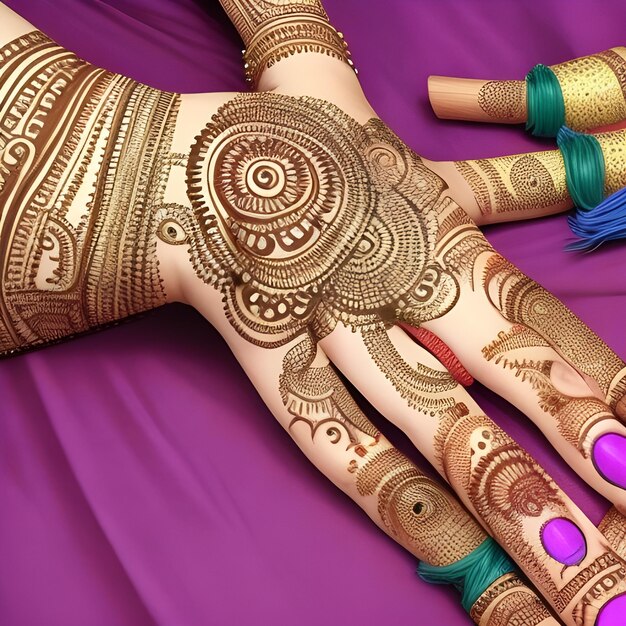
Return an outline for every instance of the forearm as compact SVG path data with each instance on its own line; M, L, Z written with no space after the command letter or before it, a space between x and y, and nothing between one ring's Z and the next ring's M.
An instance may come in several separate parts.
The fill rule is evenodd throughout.
M161 203L168 170L167 156L180 97L148 87L127 78L90 65L34 30L1 48L0 83L6 97L0 103L0 204L1 288L0 307L0 354L7 354L68 337L164 304L167 299L159 275L155 247L156 215L152 209Z

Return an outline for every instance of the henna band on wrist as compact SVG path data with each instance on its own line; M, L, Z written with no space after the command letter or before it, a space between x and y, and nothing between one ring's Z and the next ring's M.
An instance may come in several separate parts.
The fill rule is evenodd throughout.
M325 54L345 62L357 72L351 59L343 34L339 32L323 18L310 14L295 13L279 17L269 22L257 31L247 47L243 52L244 67L247 81L255 86L262 72L280 60L301 52L316 52Z

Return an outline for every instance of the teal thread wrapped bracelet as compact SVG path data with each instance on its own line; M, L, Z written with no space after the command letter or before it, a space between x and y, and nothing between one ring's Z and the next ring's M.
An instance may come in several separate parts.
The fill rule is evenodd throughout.
M578 133L563 125L557 135L557 142L564 160L567 187L576 209L575 213L568 217L568 223L572 231L579 239L567 245L565 250L592 250L607 241L626 237L626 189L621 189L604 199L604 191L606 168L604 156L599 141L592 135Z
M526 127L534 136L549 137L554 137L565 123L565 106L562 91L558 79L552 69L542 64L538 64L530 70L526 77L527 122Z
M590 210L600 204L604 199L605 163L602 149L599 142L593 135L578 133L563 125L557 133L557 143L563 157L566 174L566 184L575 206L581 209Z
M473 605L489 586L499 578L508 573L516 571L516 566L504 551L492 538L489 537L470 553L457 562L444 566L434 566L424 562L420 562L417 569L417 573L424 581L434 584L447 584L452 585L461 592L462 598L461 602L464 609L469 613Z

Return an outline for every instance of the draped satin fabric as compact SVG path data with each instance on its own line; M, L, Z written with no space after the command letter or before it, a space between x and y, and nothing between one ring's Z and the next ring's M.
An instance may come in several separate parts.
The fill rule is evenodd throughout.
M220 336L192 308L172 304L116 327L0 362L0 623L10 626L306 626L385 623L459 626L470 623L454 590L426 585L415 574L416 559L380 531L363 512L309 463L262 403ZM438 121L427 104L427 74L501 78L522 77L535 63L551 64L625 43L626 4L614 1L544 0L540 3L511 0L385 0L324 0L327 11L350 45L366 94L381 117L414 149L432 159L478 158L551 147L552 142L528 138L521 128ZM90 61L163 89L185 92L245 90L240 61L241 43L215 0L6 0L7 4L61 44ZM541 220L490 227L485 231L493 246L560 298L625 358L626 243L615 243L587 256L562 251L570 235L564 214ZM517 410L476 384L471 392L494 419L536 456L596 523L609 506L577 478ZM419 462L421 458L400 432L368 409L368 413L400 449Z

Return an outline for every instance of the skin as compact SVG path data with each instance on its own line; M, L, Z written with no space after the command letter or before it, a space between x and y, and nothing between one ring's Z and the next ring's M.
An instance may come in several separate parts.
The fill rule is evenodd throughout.
M565 108L565 124L576 131L608 126L622 121L626 116L626 48L622 46L550 66L561 86ZM429 96L435 112L440 118L516 124L527 121L526 92L525 80L485 80L432 76L429 79Z
M93 79L109 91L95 103L104 104L102 122L109 135L88 119L77 140L87 165L79 179L59 177L54 191L69 201L67 215L54 215L44 238L26 237L40 256L27 274L3 285L11 308L5 314L13 345L20 349L114 321L169 302L183 302L196 308L221 332L269 408L309 459L336 485L359 504L378 526L417 556L441 566L464 557L490 533L503 545L565 623L592 623L601 607L626 588L626 568L604 537L540 467L490 420L432 354L412 341L396 324L424 327L443 339L473 376L525 411L582 477L624 511L626 492L597 471L591 453L594 442L606 432L626 436L626 430L617 417L624 393L624 364L564 306L493 251L460 203L468 191L457 175L445 176L446 167L422 160L386 127L369 105L337 39L276 52L277 59L252 71L259 94L165 94L79 64L71 67L73 84ZM341 371L388 419L402 428L448 483L476 522L450 493L424 475L377 431L352 401L335 370ZM2 195L6 222L18 224L30 181L22 183L11 160L42 154L62 112L74 109L61 105L52 108L42 131L33 132L26 153L4 153L8 172ZM528 611L527 623L555 623L533 594L517 579L503 589L492 591L473 616L477 624L509 624L505 601ZM541 539L546 523L564 517L578 526L586 547L584 558L567 567L547 553ZM248 48L268 20L265 4L223 3ZM33 27L3 8L3 44L32 31ZM44 324L35 327L23 294L33 282L44 307ZM83 317L72 321L51 291L77 296ZM87 213L96 217L81 240L77 224L90 190L96 190ZM321 7L312 1L295 7L306 16L323 19ZM152 150L130 139L157 133ZM83 115L91 98L87 90L74 110ZM57 103L74 92L62 88ZM451 540L438 541L442 526ZM98 147L111 158L98 160ZM596 583L610 577L610 589ZM132 119L134 134L124 127Z

